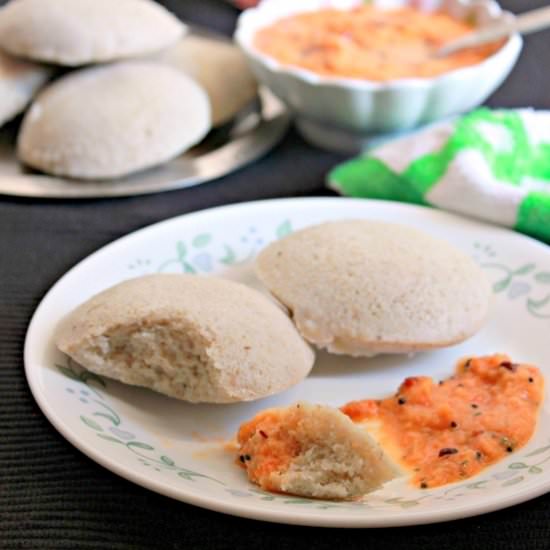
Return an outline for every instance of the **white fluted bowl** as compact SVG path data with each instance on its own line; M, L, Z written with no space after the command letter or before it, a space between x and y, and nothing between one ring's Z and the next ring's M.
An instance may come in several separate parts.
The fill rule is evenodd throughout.
M372 142L372 138L403 132L471 109L483 103L488 96L497 89L510 73L521 51L522 39L516 33L494 54L478 64L454 70L432 78L410 78L379 82L357 79L325 76L302 68L285 65L258 50L254 45L254 37L257 31L283 17L301 12L330 7L346 9L362 4L362 0L263 0L258 7L246 10L239 18L234 38L245 53L257 78L279 96L295 114L297 127L307 139L317 145L334 150L355 151ZM426 10L440 9L459 19L473 21L480 28L495 22L514 17L511 13L503 11L494 0L421 0L420 7ZM396 7L410 4L412 0L372 0L373 5L384 7Z

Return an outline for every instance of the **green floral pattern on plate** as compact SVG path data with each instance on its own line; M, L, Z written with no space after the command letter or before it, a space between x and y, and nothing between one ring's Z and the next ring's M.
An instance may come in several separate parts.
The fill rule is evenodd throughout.
M544 320L550 319L550 266L541 266L534 262L522 262L517 265L508 265L498 260L497 254L490 245L483 245L477 242L473 245L481 267L495 278L492 286L494 294L506 294L507 298L511 300L522 299L527 311L533 317Z
M172 272L176 271L192 274L214 272L217 267L242 265L251 260L266 243L263 238L259 235L256 227L252 226L241 237L239 243L229 243L224 240L218 242L211 233L204 232L196 234L188 239L182 239L177 241L174 246L174 255L154 266L150 259L137 259L128 264L128 270L138 271L142 274L150 272ZM281 238L293 232L290 220L284 219L275 229L274 237Z
M197 478L203 478L224 485L222 481L177 465L169 456L160 453L153 445L137 440L135 435L131 432L123 429L123 420L119 415L108 403L99 389L107 389L107 383L102 377L84 370L70 359L68 359L67 365L56 365L59 371L72 380L77 382L85 387L85 389L66 388L67 393L73 394L78 401L93 411L80 414L80 419L85 426L94 431L97 437L115 444L122 445L135 455L144 466L151 467L156 471L167 470L173 472L178 476L189 481L193 481ZM91 386L92 382L99 387Z

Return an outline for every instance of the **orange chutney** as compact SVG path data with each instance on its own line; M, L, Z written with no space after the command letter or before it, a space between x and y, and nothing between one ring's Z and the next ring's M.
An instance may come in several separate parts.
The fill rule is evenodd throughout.
M350 402L340 409L355 422L374 421L379 422L380 444L405 468L414 471L413 483L421 488L435 487L470 477L526 444L534 432L544 389L543 377L536 367L512 363L508 355L497 355L469 359L460 363L454 376L438 383L424 376L406 378L395 395L382 400L367 400Z
M387 10L366 5L349 10L325 9L302 13L281 19L257 32L254 38L254 44L259 50L286 65L299 67L327 76L384 81L401 78L432 77L458 68L477 64L496 52L505 41L497 42L463 50L445 57L437 57L432 54L441 46L474 31L473 26L441 12L428 13L409 7Z

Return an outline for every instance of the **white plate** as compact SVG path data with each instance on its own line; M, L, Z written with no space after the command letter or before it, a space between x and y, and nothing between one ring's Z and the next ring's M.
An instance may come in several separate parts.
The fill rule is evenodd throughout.
M550 248L518 234L430 209L387 202L333 198L262 201L218 208L176 218L148 227L108 245L73 268L48 293L37 310L30 325L25 346L26 375L38 405L61 434L91 458L121 476L147 488L196 505L231 514L277 522L322 526L365 527L421 524L460 518L503 508L550 491L550 411L546 400L537 432L528 445L500 463L463 482L431 490L411 488L404 479L396 480L357 503L326 502L264 493L248 483L242 470L234 465L232 454L224 450L222 441L231 438L240 423L265 407L292 403L300 399L336 405L367 396L384 396L392 392L404 377L417 374L445 377L452 373L456 359L467 354L484 354L500 351L510 354L516 361L536 363L550 380ZM250 264L259 250L272 240L295 229L326 220L345 218L372 218L406 223L446 239L476 258L494 281L495 301L490 321L475 337L456 347L413 356L392 356L355 360L320 353L312 374L303 383L277 396L251 403L224 405L192 405L82 372L55 349L52 336L57 321L72 308L100 290L131 277L159 271L212 273L255 284Z

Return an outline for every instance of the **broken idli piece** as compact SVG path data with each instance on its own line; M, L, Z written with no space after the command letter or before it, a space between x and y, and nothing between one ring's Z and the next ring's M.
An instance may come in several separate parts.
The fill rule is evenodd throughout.
M327 406L309 404L302 402L286 408L277 408L265 410L241 426L238 432L239 454L239 463L246 471L249 479L264 490L314 498L331 499L353 499L377 489L384 483L399 475L399 470L385 455L382 449L368 433L354 424L349 418L340 411Z
M253 400L282 391L300 382L310 372L314 359L313 352L296 331L291 321L279 307L259 292L239 283L214 277L179 274L155 274L127 280L94 296L78 307L61 322L56 331L55 341L58 348L89 371L133 385L146 387L167 395L190 402L228 403Z
M161 61L187 74L198 82L208 94L212 110L212 126L220 126L233 118L257 96L257 83L247 64L245 57L237 46L215 39L192 35L187 35L174 46L161 54Z
M150 0L12 0L0 10L0 47L4 50L18 56L38 61L67 66L73 66L110 61L153 53L173 44L185 33L185 26L173 15L159 4Z
M46 82L52 74L52 69L33 63L21 60L4 53L0 52L0 126L7 122L22 112L38 91Z
M299 331L306 340L330 352L355 356L369 356L381 353L408 353L453 345L466 339L478 331L487 317L491 296L491 288L486 276L471 258L448 243L410 227L380 221L352 220L325 223L304 229L273 243L260 253L256 263L257 274L272 294L288 308Z
M120 177L163 163L177 156L204 138L210 128L210 108L207 95L197 83L185 75L169 67L147 62L120 62L111 65L89 68L70 73L49 86L40 93L24 117L17 144L19 160L34 168L53 175L85 179L108 179Z

